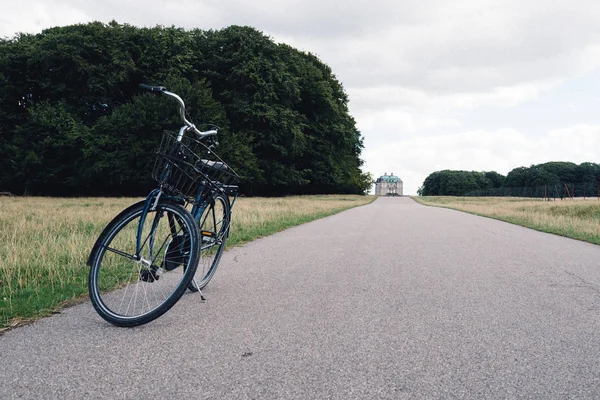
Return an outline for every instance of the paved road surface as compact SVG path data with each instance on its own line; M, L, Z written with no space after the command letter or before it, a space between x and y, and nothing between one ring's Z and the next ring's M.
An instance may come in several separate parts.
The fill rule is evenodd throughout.
M372 204L282 232L228 252L206 294L209 302L200 305L197 295L187 294L171 311L151 324L133 329L116 328L100 320L88 302L0 337L0 399L72 399L95 398L118 399L167 398L196 399L479 399L567 399L600 398L600 247L450 210L424 207L406 198L381 198Z

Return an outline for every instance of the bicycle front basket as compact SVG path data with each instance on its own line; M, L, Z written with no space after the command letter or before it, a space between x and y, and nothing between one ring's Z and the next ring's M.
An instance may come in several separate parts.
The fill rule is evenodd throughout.
M192 198L197 195L198 184L218 186L235 184L239 176L209 148L199 140L191 133L186 134L179 143L176 133L165 131L162 138L153 170L152 176L168 193Z

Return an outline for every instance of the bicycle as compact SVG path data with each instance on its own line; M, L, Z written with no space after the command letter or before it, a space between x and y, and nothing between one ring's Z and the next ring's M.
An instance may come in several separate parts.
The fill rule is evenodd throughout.
M107 225L92 248L87 263L90 267L88 278L89 296L96 312L105 320L117 326L130 327L145 324L163 315L178 301L187 289L200 293L200 299L205 300L201 291L213 277L219 264L230 229L231 211L239 191L236 183L239 178L236 172L214 153L218 126L202 132L186 118L185 103L178 95L162 87L140 84L141 89L169 96L179 102L182 125L177 134L164 131L151 175L159 184L145 199L126 208Z

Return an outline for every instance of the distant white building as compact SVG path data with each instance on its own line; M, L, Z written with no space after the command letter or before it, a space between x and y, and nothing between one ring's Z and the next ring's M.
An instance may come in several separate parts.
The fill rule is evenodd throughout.
M384 175L380 177L376 180L375 189L375 195L386 196L403 196L403 181L392 173L388 176L385 172Z

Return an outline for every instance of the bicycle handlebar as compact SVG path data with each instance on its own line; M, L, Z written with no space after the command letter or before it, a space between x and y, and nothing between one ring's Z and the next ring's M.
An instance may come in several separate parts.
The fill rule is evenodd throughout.
M167 89L161 86L152 86L144 84L139 84L139 87L144 90L146 90L152 92L163 92Z
M159 93L167 95L175 99L179 103L180 107L180 115L182 120L187 128L188 129L193 131L202 138L216 135L218 130L214 129L206 131L201 131L196 128L196 126L186 119L185 110L185 104L183 100L177 94L168 91L165 87L159 86L154 86L143 84L139 84L139 87L144 90L149 91L153 93Z

